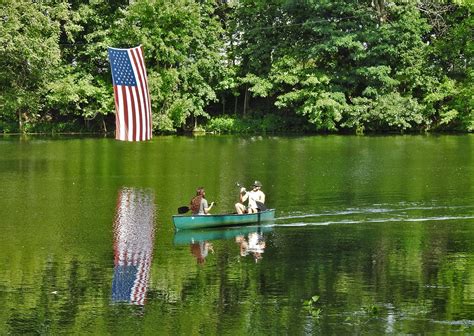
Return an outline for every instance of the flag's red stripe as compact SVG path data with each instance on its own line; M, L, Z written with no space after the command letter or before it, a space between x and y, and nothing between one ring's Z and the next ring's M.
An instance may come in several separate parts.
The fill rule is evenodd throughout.
M149 111L149 107L147 103L147 97L145 92L147 80L145 71L143 73L142 59L142 55L140 55L141 48L135 48L132 54L133 61L137 70L137 76L139 80L140 84L140 95L143 102L144 109L143 114L141 117L143 121L142 125L147 127L143 127L142 130L144 139L148 140L149 136L148 123L147 123Z
M150 261L145 252L145 255L139 257L139 263L140 265L138 274L134 285L132 291L132 301L138 304L143 304L145 300L146 296L148 280L149 278Z
M142 111L141 107L142 102L142 98L140 94L137 94L138 105L141 113L138 114L140 119L140 128L141 132L140 136L140 140L146 140L143 135L144 135L144 130L145 126L142 119L142 115L144 111Z
M115 139L120 139L120 126L121 128L120 121L119 111L118 100L118 91L116 86L114 85L113 87L114 91L114 95L116 114L116 126L115 135Z
M152 120L151 115L152 117L151 106L151 100L149 92L148 84L147 79L145 83L146 87L146 97L147 97L146 101L148 106L148 110L149 112L147 115L148 120L149 138L147 139L151 139L152 135ZM146 68L144 60L144 55L143 48L141 45L139 48L142 56L141 58L142 66L142 70L145 75L146 75Z
M148 114L146 102L146 98L144 94L144 88L145 90L143 83L146 83L147 79L146 74L141 71L141 67L138 67L142 56L140 53L140 48L136 48L135 51L136 52L134 60L140 77L140 96L144 109L143 108L141 115L140 113L142 129L142 133L141 135L143 140L148 140L148 127L146 123L147 116Z
M143 75L139 70L137 60L137 56L135 55L135 51L137 51L137 48L131 50L130 54L136 70L136 74L140 83L140 88L141 89L137 90L137 95L139 98L143 98L142 94L143 92ZM146 140L143 137L145 132L144 129L144 124L142 121L144 112L145 114L147 110L143 111L140 104L140 108L139 119L140 124L140 128L141 134L138 136L140 136L140 140ZM138 101L141 102L141 99Z
M135 92L136 88L134 87L128 87L130 98L130 102L132 114L132 123L131 127L132 133L132 141L134 141L136 140L137 128L137 119L135 107L135 101L134 96L135 98Z
M123 103L124 119L124 123L125 139L128 140L129 121L128 118L128 108L126 91L126 87L124 86L122 86L122 99Z
M151 139L151 105L148 87L148 82L146 76L146 69L144 61L144 56L143 49L141 46L137 48L140 52L139 56L140 54L139 60L141 71L144 75L145 79L144 93L143 91L144 100L146 103L147 111L146 115L147 121L147 139Z
M144 130L144 135L145 139L149 140L148 130L148 126L146 122L148 115L149 111L145 92L146 87L145 85L147 81L146 74L143 70L142 61L143 63L143 57L142 48L138 47L134 49L136 56L134 53L134 60L137 71L140 77L139 76L141 87L141 96L143 101L144 111L142 118L144 118L144 122L143 122L146 126Z

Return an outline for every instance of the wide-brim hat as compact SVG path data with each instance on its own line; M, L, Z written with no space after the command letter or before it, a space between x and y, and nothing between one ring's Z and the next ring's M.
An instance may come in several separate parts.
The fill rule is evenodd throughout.
M252 186L261 187L262 187L262 183L259 181L255 181L252 185Z

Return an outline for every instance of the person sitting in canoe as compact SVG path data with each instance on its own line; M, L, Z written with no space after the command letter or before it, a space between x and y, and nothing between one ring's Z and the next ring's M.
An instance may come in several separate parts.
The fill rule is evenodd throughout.
M191 200L190 205L190 209L194 215L200 215L209 214L209 212L215 203L213 201L209 206L205 196L205 191L203 187L199 187L196 192L196 196Z
M255 181L252 186L252 190L248 192L246 190L244 187L241 188L239 198L240 202L235 204L235 208L238 214L249 213L257 213L262 208L258 204L265 204L265 194L261 190L263 184L259 181ZM248 200L248 206L246 207L243 203Z

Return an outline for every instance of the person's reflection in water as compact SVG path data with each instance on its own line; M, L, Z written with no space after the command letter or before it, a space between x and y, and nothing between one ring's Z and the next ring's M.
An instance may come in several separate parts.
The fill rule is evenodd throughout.
M240 250L240 256L244 257L250 254L252 254L256 263L263 257L262 255L266 246L263 235L257 232L253 232L248 234L248 240L242 235L236 236L235 241L239 244Z
M116 216L114 222L114 274L112 288L112 302L126 302L137 305L144 305L149 277L153 251L155 214L154 194L151 190L147 190L132 188L122 188L119 192L117 204Z
M209 250L213 253L214 253L213 247L212 243L211 243L207 241L198 241L200 242L190 244L190 249L192 254L196 259L198 264L202 265L205 261L205 259L208 255Z

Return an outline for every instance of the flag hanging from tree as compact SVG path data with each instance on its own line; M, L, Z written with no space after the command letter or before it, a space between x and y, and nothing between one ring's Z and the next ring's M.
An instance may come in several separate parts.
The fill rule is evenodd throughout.
M116 140L133 141L151 140L152 136L151 105L147 76L144 60L142 46L128 49L108 48L108 52L112 75L116 112Z

